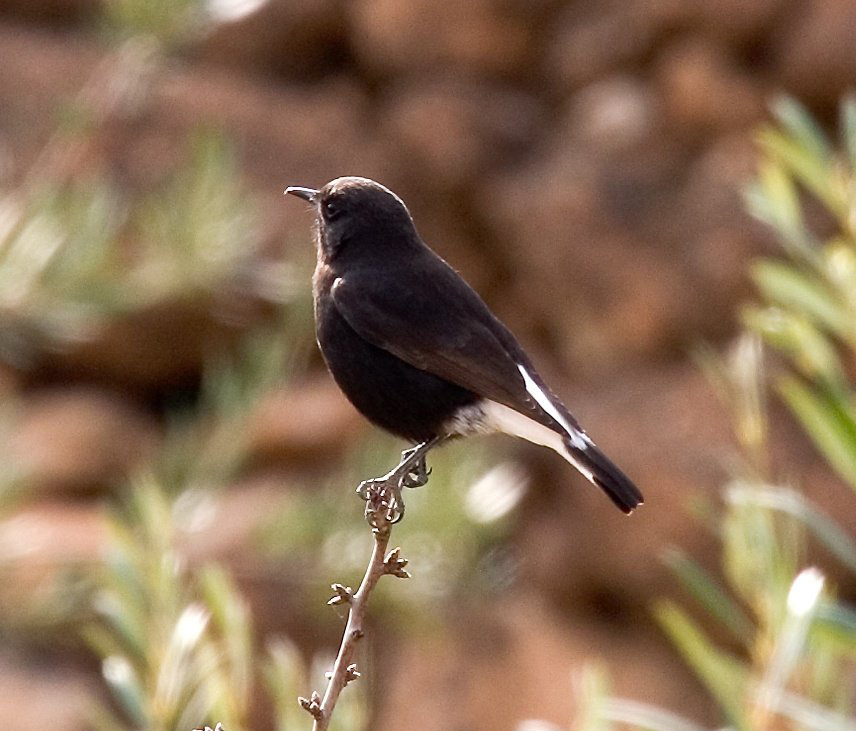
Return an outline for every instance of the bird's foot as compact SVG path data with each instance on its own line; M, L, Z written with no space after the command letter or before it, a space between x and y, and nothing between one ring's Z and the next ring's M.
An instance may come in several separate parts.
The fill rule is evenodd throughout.
M366 501L365 514L367 521L375 528L380 528L382 523L395 524L403 518L405 509L398 477L394 471L386 476L362 481L356 489L357 494Z
M408 450L402 451L402 457L401 464L405 464L419 452L418 460L411 464L408 470L401 478L401 486L407 488L416 488L421 487L427 484L431 471L427 466L424 450L420 451L421 444Z
M403 452L400 463L388 473L382 477L362 481L356 489L357 494L366 502L365 512L367 520L376 530L398 522L404 517L405 508L401 493L403 487L412 488L423 486L427 483L431 470L427 468L425 457L426 452L440 442L442 438L434 438Z

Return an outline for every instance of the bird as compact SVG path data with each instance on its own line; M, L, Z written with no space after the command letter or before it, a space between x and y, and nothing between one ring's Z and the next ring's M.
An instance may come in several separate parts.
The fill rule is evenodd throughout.
M598 447L540 375L517 339L455 270L421 239L405 202L389 188L368 178L350 176L335 178L319 189L290 185L284 192L302 199L314 208L317 263L312 279L316 337L323 359L335 382L355 408L373 424L416 445L401 454L409 468L403 485L410 488L427 483L426 453L448 439L501 432L555 450L627 515L644 502L641 491Z

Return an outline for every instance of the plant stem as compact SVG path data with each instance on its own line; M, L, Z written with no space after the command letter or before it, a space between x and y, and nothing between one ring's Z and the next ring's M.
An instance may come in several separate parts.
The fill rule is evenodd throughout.
M335 705L342 690L353 677L352 663L358 641L363 638L368 598L378 581L386 572L385 555L391 532L390 525L373 529L374 544L370 560L363 579L357 591L352 597L346 626L341 644L320 708L320 712L313 725L313 731L325 731L328 727Z
M359 676L353 659L358 641L364 636L368 598L382 575L388 574L401 578L410 578L405 568L407 560L402 558L398 548L387 553L392 526L404 516L404 505L401 495L402 486L417 487L427 483L429 471L424 465L424 455L441 440L432 439L404 452L398 466L382 477L363 481L357 489L358 495L366 501L365 516L374 536L374 546L363 580L355 593L340 584L333 584L334 596L329 603L335 605L348 603L349 613L341 644L323 698L315 691L310 698L298 698L300 705L314 717L313 731L326 731L339 696L344 687Z

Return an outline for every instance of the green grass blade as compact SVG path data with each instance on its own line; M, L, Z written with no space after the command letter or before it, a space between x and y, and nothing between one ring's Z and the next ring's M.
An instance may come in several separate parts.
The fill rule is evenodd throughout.
M749 489L734 485L729 491L729 500L746 503L750 502L758 506L787 513L797 518L808 528L818 541L844 565L856 573L856 541L834 521L822 512L805 497L795 490L783 487L760 488L755 486Z
M754 627L747 615L714 578L697 563L691 559L679 549L674 547L667 550L664 556L664 561L695 599L740 642L746 644L750 642L754 632Z
M814 260L818 256L809 234L805 228L798 194L792 179L778 164L772 161L765 161L760 164L757 180L746 188L744 195L747 208L754 217L770 226L778 235L784 248L793 256L800 259Z
M744 717L744 698L749 672L740 660L714 646L686 613L671 601L660 601L655 607L655 617L670 637L686 661L690 665L718 703L736 729L748 729Z
M856 97L852 94L848 94L843 101L841 108L841 128L843 131L843 140L849 166L851 170L856 170Z
M609 677L604 667L594 662L588 662L583 667L579 677L577 697L578 709L574 726L577 731L610 731L612 726L605 714L605 708L610 690ZM521 727L516 731L525 731ZM527 726L526 731L531 731ZM544 731L549 727L545 726Z
M826 163L831 159L833 153L829 142L822 129L801 103L788 96L782 96L775 100L772 106L773 113L790 138L799 143L800 147L820 161Z
M822 638L836 647L837 651L844 655L856 660L856 610L832 601L824 600L818 608L813 629L813 633L818 639Z
M751 276L764 297L774 303L804 315L838 336L846 336L852 328L851 319L844 305L821 279L809 275L789 264L780 261L768 260L760 260L751 267Z
M791 693L784 693L777 704L776 709L778 713L794 722L793 728L797 728L803 731L852 731L856 726L856 719L852 716L837 712L801 696Z
M820 394L793 376L785 376L780 379L779 390L787 403L814 442L840 476L856 490L856 427L849 406L841 401L841 397Z

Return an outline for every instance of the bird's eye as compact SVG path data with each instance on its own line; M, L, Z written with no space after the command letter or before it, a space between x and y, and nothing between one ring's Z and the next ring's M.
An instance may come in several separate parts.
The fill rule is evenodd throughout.
M329 199L324 203L323 208L324 216L327 221L332 221L339 217L343 212L342 206L334 200Z

